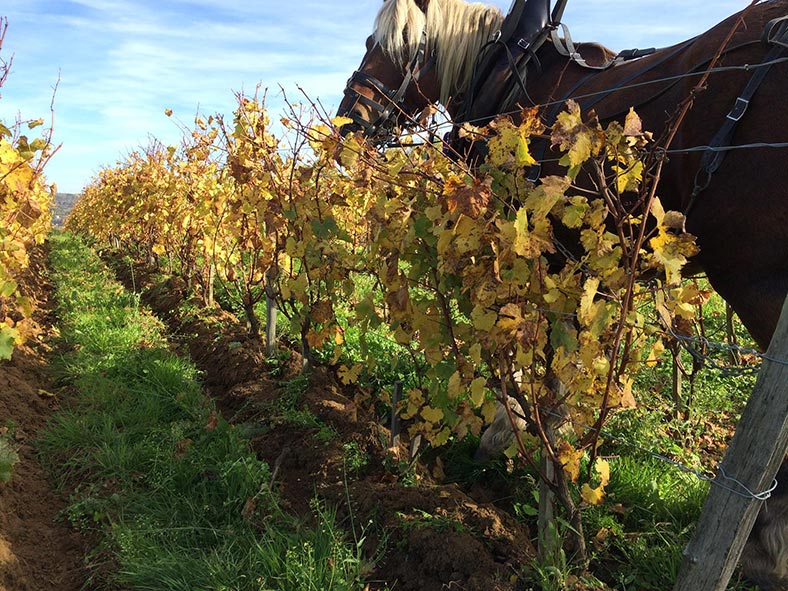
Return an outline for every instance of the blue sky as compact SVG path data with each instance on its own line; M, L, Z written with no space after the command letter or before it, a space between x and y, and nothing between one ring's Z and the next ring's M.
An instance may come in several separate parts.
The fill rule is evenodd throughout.
M131 151L148 145L151 136L167 144L178 144L182 135L175 118L190 126L197 111L205 115L220 113L230 116L235 105L234 91L253 93L258 83L269 89L268 106L274 120L284 107L280 85L293 103L301 100L298 86L333 113L340 100L347 77L358 64L382 0L2 0L0 15L8 17L9 25L0 57L13 59L11 74L0 92L0 118L7 126L19 116L24 120L42 117L49 122L54 85L59 84L54 99L54 143L63 145L46 169L48 181L57 183L60 192L79 192L102 166L111 166ZM750 3L742 0L569 0L563 20L576 40L597 40L616 50L633 47L664 46L695 35ZM511 0L488 0L506 11ZM172 119L164 115L165 108L175 111Z

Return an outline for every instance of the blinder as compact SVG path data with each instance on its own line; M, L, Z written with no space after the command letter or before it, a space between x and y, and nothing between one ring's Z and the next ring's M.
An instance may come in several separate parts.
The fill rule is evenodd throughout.
M407 66L403 80L397 90L391 89L377 78L361 70L354 71L348 81L344 92L345 96L350 96L354 100L345 111L338 114L349 118L354 122L342 127L343 132L361 131L365 137L373 137L381 135L381 131L392 131L400 113L406 110L405 95L411 84L418 82L420 76L434 65L435 60L434 51L425 62L427 36L425 28L422 33L419 45L414 55ZM365 96L353 88L353 83L375 91L384 97L385 101L379 102ZM363 104L378 116L371 120L366 120L352 109L358 104Z

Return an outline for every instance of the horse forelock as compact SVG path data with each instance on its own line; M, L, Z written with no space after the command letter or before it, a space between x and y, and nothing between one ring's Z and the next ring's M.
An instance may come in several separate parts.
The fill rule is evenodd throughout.
M469 84L475 61L482 47L501 26L504 17L498 8L481 3L470 3L463 0L430 0L426 15L413 0L386 0L378 13L375 23L374 39L396 64L403 66L417 53L422 31L426 30L428 51L436 51L438 74L441 85L439 101L445 105L452 96L465 91Z
M374 39L396 64L403 67L415 55L421 40L421 33L426 27L426 16L416 4L414 0L386 0L380 10L375 21Z

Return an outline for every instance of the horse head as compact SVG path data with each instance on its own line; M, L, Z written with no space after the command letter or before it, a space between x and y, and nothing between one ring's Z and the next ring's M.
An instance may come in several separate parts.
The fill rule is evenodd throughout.
M396 134L399 128L408 126L427 105L440 102L452 113L452 100L467 86L472 73L474 61L481 47L501 24L503 17L497 8L478 3L469 4L461 0L385 0L376 17L374 31L367 41L367 49L359 67L349 78L337 115L353 120L340 129L343 134L360 131L367 137L381 141ZM468 30L468 22L477 24L472 30Z

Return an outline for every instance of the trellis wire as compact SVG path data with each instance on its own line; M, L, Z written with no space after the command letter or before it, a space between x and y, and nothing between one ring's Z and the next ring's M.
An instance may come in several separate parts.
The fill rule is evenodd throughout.
M708 482L712 485L719 487L741 497L751 499L763 501L767 500L778 485L777 479L773 479L771 487L761 492L754 492L736 478L727 474L720 462L717 466L718 474L711 476L665 455L643 447L621 436L610 434L606 430L587 425L581 422L557 413L551 410L542 410L543 413L572 423L590 431L595 431L607 439L627 446L643 453L657 460L670 465L685 473L693 475L702 481ZM737 488L725 484L722 480L735 483Z
M788 62L788 57L783 57L757 64L747 64L731 66L720 66L709 69L696 72L687 72L685 73L642 82L635 83L591 93L580 94L563 99L538 104L539 107L547 107L563 103L569 100L580 100L606 94L628 90L654 84L677 81L682 79L709 74L740 70L749 71L785 62ZM520 109L500 113L497 115L512 115L520 113ZM481 121L482 119L467 121L472 124Z

